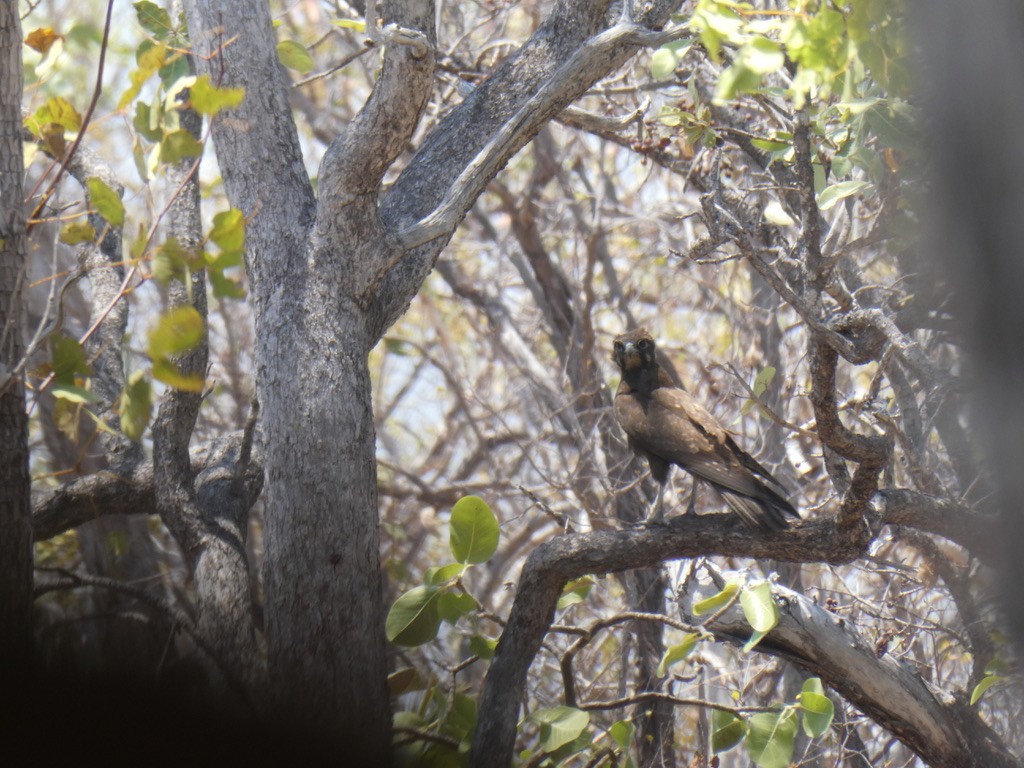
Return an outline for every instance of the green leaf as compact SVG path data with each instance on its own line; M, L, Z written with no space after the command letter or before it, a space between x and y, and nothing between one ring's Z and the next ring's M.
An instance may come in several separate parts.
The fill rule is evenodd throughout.
M45 126L55 124L70 132L77 132L81 129L82 119L80 115L71 103L64 98L55 96L50 98L30 116L25 119L25 124L29 131L38 138L42 138Z
M416 646L425 644L436 637L441 621L438 606L438 599L442 593L438 587L417 586L400 596L391 608L386 619L386 635L389 640L397 645L406 646Z
M477 604L472 596L464 592L444 590L438 598L438 615L450 624L455 624L459 618L477 609Z
M136 12L138 23L147 31L159 39L165 39L174 31L169 15L165 9L148 0L141 0L133 3Z
M840 182L826 187L820 194L818 200L820 210L826 210L832 207L839 201L873 187L872 183L862 180Z
M162 113L162 102L155 100L155 109L143 102L137 102L133 126L138 133L149 141L155 143L162 140L164 133L160 120Z
M277 51L280 62L286 67L297 71L301 73L307 73L313 69L314 63L312 58L304 46L297 42L292 40L282 40L277 45Z
M245 95L245 89L241 87L235 88L221 88L213 85L208 75L200 75L191 87L189 96L192 108L197 112L204 115L213 116L223 110L235 108L243 102Z
M192 305L183 305L172 309L160 317L156 326L150 330L148 337L148 354L154 360L174 357L187 352L194 348L203 340L205 332L205 323L199 312Z
M747 720L748 730L746 744L748 753L752 761L760 768L787 768L792 757L797 729L795 714L790 709L775 713L758 713Z
M711 738L711 749L714 754L719 754L730 750L739 744L747 734L747 727L744 720L731 713L720 710L713 710L711 716L712 731Z
M456 560L461 563L473 564L485 562L493 555L497 548L499 537L499 528L497 520L485 501L477 496L466 496L459 500L453 507L450 520L450 548Z
M98 177L89 177L86 182L91 206L107 221L116 228L123 225L125 217L125 209L119 194Z
M760 149L767 152L779 152L789 150L792 146L792 142L776 138L772 139L766 139L756 138L751 140L751 144Z
M194 137L186 129L180 129L166 134L160 143L160 162L165 163L176 163L185 158L201 156L203 149L203 144Z
M424 577L424 583L428 585L445 586L464 573L466 569L466 565L459 563L454 563L443 566L427 568Z
M717 611L727 604L735 595L740 587L738 583L734 582L730 582L717 594L694 603L692 609L693 615L698 616Z
M553 752L563 745L571 742L582 734L589 724L589 712L565 706L557 706L552 708L537 710L529 718L540 725L540 747L545 752Z
M669 668L675 664L687 658L696 646L700 636L695 633L688 633L680 643L670 646L665 652L658 666L657 673L658 676L664 676Z
M755 631L766 633L776 626L779 617L778 609L772 594L770 582L762 581L762 582L744 587L740 594L740 602L745 618Z
M802 727L807 736L811 738L817 738L827 732L832 723L834 715L834 706L830 699L825 695L820 678L810 678L804 682L799 699L802 716Z
M976 685L972 691L970 698L970 705L975 705L991 687L1003 678L998 675L987 675Z
M92 391L72 384L61 383L57 383L52 386L51 391L55 397L74 403L81 403L96 402L99 400Z
M245 216L239 209L231 208L214 215L213 226L208 237L225 252L240 252L244 249L245 227Z
M583 602L589 594L595 582L594 578L588 575L572 581L565 585L559 598L556 605L556 610L563 610L572 605L578 604Z
M652 55L651 64L651 78L657 81L664 80L673 76L678 60L674 52L664 47L657 49Z
M220 298L244 298L246 294L246 290L242 287L240 279L235 279L224 275L223 272L216 270L210 270L208 275L212 288L214 296Z
M72 222L61 229L59 237L61 241L69 245L75 245L95 240L97 234L94 227L87 222Z
M447 736L461 741L475 730L477 719L477 710L475 698L456 692L452 698L451 705L442 724L442 730Z
M469 646L472 653L484 660L489 660L493 658L498 643L498 639L494 639L481 635L473 635L470 639Z
M129 375L125 389L119 401L118 408L121 430L129 439L138 442L141 438L150 419L152 408L152 389L150 381L145 375L144 371L138 370Z
M348 28L360 33L365 33L366 27L365 21L354 19L338 19L332 21L331 24L341 28Z
M609 729L609 734L619 747L623 750L629 750L637 727L631 721L621 720L613 724Z
M54 375L55 382L61 384L74 384L76 374L89 375L91 372L84 349L77 340L68 337L58 333L50 338L51 364Z
M775 367L769 365L761 369L755 378L752 388L755 394L759 397L764 394L768 386L774 378L777 372Z
M202 375L183 373L170 359L163 358L152 361L152 374L154 378L176 389L192 392L202 392L205 387L205 379Z
M161 284L166 285L173 279L177 279L184 283L187 275L187 265L177 240L169 237L168 241L173 241L169 248L167 242L160 246L152 260L152 273Z
M743 653L750 653L768 633L764 631L755 630L751 635L751 636L743 646Z
M741 48L737 56L743 60L746 67L758 75L762 75L774 72L782 67L786 61L780 45L776 42L766 37L759 35L754 37Z

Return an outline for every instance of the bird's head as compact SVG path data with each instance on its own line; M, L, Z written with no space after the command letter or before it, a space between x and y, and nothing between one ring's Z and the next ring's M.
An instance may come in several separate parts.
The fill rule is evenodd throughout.
M628 373L657 367L655 354L656 350L655 340L645 328L639 328L615 337L613 344L612 359L619 367L624 376Z

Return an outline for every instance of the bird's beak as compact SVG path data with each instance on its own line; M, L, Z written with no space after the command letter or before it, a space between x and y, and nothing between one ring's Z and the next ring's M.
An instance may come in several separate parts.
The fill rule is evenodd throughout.
M642 362L642 357L639 351L633 342L626 342L623 347L622 358L622 366L623 370L631 370L640 366Z

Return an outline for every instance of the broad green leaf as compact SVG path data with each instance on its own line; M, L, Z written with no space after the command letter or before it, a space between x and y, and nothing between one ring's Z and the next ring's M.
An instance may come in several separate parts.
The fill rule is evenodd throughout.
M657 50L652 54L651 63L651 78L656 81L664 80L673 76L678 60L674 52L666 48L662 47Z
M670 646L665 652L659 663L657 671L658 676L664 676L670 667L688 657L697 644L699 637L696 633L688 633L680 643Z
M464 615L476 610L477 604L472 596L464 592L445 590L438 596L438 615L450 624L454 624Z
M91 372L84 349L77 340L60 334L56 334L50 338L51 365L56 383L65 384L74 384L76 375L89 375Z
M714 61L718 62L723 42L738 43L743 40L743 18L730 6L733 4L714 0L700 0L690 22L694 28L700 32L703 44Z
M360 33L365 33L366 27L365 21L354 19L338 19L332 21L331 24L341 28L348 28Z
M529 718L533 721L540 724L540 747L545 752L553 752L563 745L571 742L581 735L589 724L589 712L566 706L557 706L552 708L537 710Z
M221 88L213 85L208 75L200 75L191 87L189 96L192 108L197 112L204 115L213 116L223 110L238 107L245 98L245 89L240 87L236 88Z
M209 235L210 239L226 252L240 252L244 249L245 226L245 216L239 209L231 208L214 215L213 226Z
M150 330L148 338L148 353L152 359L170 358L186 353L198 345L205 336L205 322L197 310L192 305L183 305L172 309L160 317L155 327Z
M92 391L72 384L62 383L55 383L50 390L55 397L74 403L79 403L96 402L98 399Z
M746 68L759 75L771 73L781 68L785 62L785 57L778 43L759 34L750 40L739 51L738 58L742 59Z
M152 408L152 389L150 381L140 369L130 374L118 405L121 431L132 440L138 442L141 438L150 419Z
M774 378L777 371L775 367L768 365L761 369L755 378L752 388L755 394L760 397L765 391Z
M277 51L280 62L286 67L297 71L301 73L307 73L313 69L314 63L312 58L304 46L297 42L292 40L282 40L277 45Z
M802 716L802 727L807 736L811 738L817 738L827 732L832 723L834 715L834 706L831 701L824 693L820 678L810 678L804 682L799 699Z
M750 653L768 633L764 631L755 630L751 635L751 636L743 646L743 653Z
M35 136L42 138L44 127L51 124L56 124L67 131L72 132L78 132L81 128L82 120L81 116L70 102L62 97L56 96L50 98L30 116L25 119L25 125Z
M172 55L171 51L162 43L145 40L136 49L137 69L131 72L130 77L131 84L121 96L118 103L118 109L122 109L137 97L142 87L151 76L161 69ZM175 57L181 55L174 52Z
M677 107L670 105L663 105L659 111L658 120L664 125L668 127L677 127L683 125L689 115Z
M740 602L745 618L753 629L757 631L767 633L777 624L779 616L777 606L772 595L771 584L766 581L744 587L740 595Z
M470 639L469 646L472 653L485 660L490 660L494 655L498 643L498 639L494 639L481 635L473 635Z
M976 704L991 687L1003 678L998 675L987 675L973 688L970 698L970 706Z
M203 391L205 387L205 378L199 374L191 374L183 373L171 360L164 358L154 359L152 366L152 374L154 378L176 389L198 393Z
M866 190L873 187L872 183L862 180L855 180L836 183L825 188L820 194L818 200L820 210L827 210L841 200Z
M194 137L186 129L180 129L166 134L160 143L160 162L165 163L175 163L187 158L200 156L203 151L203 144Z
M215 270L211 270L208 274L214 296L220 298L244 298L246 294L245 290L242 286L240 281L226 276L222 272Z
M833 104L831 108L836 109L846 119L863 114L884 101L879 98L862 98L860 99L854 99Z
M619 747L623 750L628 750L631 746L636 729L636 727L631 721L621 720L613 724L609 729L609 734Z
M117 228L123 225L125 217L125 209L119 194L98 177L90 177L86 181L91 206L107 221Z
M477 717L477 708L475 699L464 694L456 692L453 696L445 718L442 724L442 729L445 734L460 741L472 733L476 727Z
M181 53L176 51L167 57L166 61L158 70L158 72L161 82L165 88L170 88L176 82L182 78L191 75L191 70L187 57Z
M755 138L750 141L757 148L767 152L778 152L787 150L792 147L792 142L783 140L778 138L768 139Z
M740 587L738 583L734 582L729 582L719 593L694 603L692 609L693 615L698 616L714 612L720 609L733 599Z
M583 602L589 594L595 582L593 576L584 576L566 584L563 588L562 593L557 602L556 607L557 610L563 610L572 605L578 604Z
M775 713L758 713L747 720L748 730L746 744L748 753L752 761L760 768L787 768L792 758L797 727L795 714L790 709Z
M179 249L174 247L168 247L166 242L157 251L152 260L152 272L154 276L161 284L166 285L173 279L177 279L184 283L187 275L187 267Z
M444 566L428 568L424 575L424 583L428 585L444 586L463 574L467 567L461 563L453 563Z
M712 731L711 738L711 749L714 754L719 754L730 750L739 744L747 734L747 727L744 720L731 713L720 710L713 710L711 716Z
M93 226L87 222L73 222L64 226L60 232L60 240L69 245L75 245L95 240L97 234Z
M170 17L166 10L155 3L148 0L140 0L133 3L135 9L138 22L144 29L152 34L158 39L163 39L167 37L174 31Z
M473 564L485 562L493 555L497 548L499 537L499 528L497 520L485 501L477 496L466 496L459 500L453 507L450 520L450 548L456 560L461 563Z
M437 587L417 586L400 596L391 608L386 619L386 635L389 640L397 645L406 646L416 646L425 644L436 637L441 621L438 609L438 602L441 592Z

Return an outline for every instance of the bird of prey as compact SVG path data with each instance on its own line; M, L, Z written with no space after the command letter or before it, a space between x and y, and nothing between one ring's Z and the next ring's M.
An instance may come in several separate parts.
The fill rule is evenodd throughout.
M688 392L675 386L656 361L656 345L650 333L642 328L617 336L614 340L612 357L623 375L614 400L616 414L633 450L648 459L651 473L660 486L657 500L645 522L660 520L664 488L672 465L683 468L697 479L707 482L721 495L728 506L749 526L765 530L781 530L787 526L786 514L799 518L797 510L782 494L785 490L766 469L738 446L728 432Z

